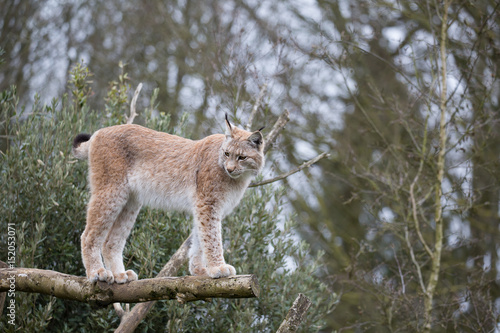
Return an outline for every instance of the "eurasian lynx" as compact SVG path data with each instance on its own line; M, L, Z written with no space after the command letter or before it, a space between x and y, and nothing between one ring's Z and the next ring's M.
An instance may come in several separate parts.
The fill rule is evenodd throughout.
M194 215L194 226L192 232L192 242L189 252L189 269L192 275L206 275L215 278L236 274L234 267L225 263L221 233L221 220L238 204L251 180L261 169L264 163L263 146L263 137L260 131L250 132L232 126L226 118L226 135L215 134L198 141L194 141L145 128L137 125L120 125L100 129L92 135L80 134L73 141L73 154L80 159L88 159L91 196L88 206L86 227L81 237L82 255L87 277L92 281L103 281L121 283L138 279L137 274L130 270L125 271L122 254L127 239L142 205L188 212Z

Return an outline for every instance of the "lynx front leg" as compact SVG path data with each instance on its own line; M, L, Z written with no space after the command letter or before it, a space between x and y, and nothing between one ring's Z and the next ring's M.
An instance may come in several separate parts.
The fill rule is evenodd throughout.
M195 228L197 229L200 247L203 254L202 258L206 264L206 270L208 275L213 278L223 277L236 274L235 268L232 266L225 263L223 252L221 229L221 214L219 209L209 202L201 202L197 204L197 210L195 216Z

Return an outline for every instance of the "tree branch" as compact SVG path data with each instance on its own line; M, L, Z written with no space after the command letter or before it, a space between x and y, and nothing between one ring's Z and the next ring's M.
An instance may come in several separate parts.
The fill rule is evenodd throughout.
M305 314L309 308L311 304L310 299L303 294L299 293L298 297L297 297L284 320L281 324L276 333L287 333L296 332L303 319Z
M290 119L289 116L289 111L285 109L284 111L279 117L275 123L273 127L265 139L264 155L265 154L266 154L269 149L271 148L275 141L278 135L285 126Z
M312 165L316 163L323 158L331 156L327 153L325 152L321 154L310 160L305 162L299 166L294 169L290 171L280 175L273 178L254 183L253 181L249 186L250 187L255 187L264 185L284 179L291 175L296 173L300 171L305 168L309 167Z
M90 303L104 306L114 302L135 303L156 300L176 299L185 295L190 295L190 300L194 300L218 297L231 298L240 298L259 297L259 288L257 278L253 275L244 275L215 279L204 277L189 276L181 277L165 277L133 281L126 284L108 284L104 282L90 283L87 278L75 276L48 270L21 268L7 269L0 269L0 293L9 290L9 278L15 277L16 291L39 293L54 296L58 298Z
M131 102L130 111L130 116L125 118L127 118L127 124L131 124L133 123L134 119L137 115L136 110L136 105L137 99L139 94L142 89L143 84L141 83L140 82L135 91Z
M267 83L265 83L262 87L260 91L256 101L253 107L246 126L246 130L249 131L250 131L253 124L253 120L257 112L260 105L262 99L264 95L267 88Z

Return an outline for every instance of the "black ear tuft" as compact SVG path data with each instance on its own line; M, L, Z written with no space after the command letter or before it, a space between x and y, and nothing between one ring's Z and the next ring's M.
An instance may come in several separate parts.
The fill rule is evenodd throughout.
M228 114L226 112L225 116L226 128L226 136L232 136L232 129L233 131L232 127L231 123L230 123L228 118Z
M76 148L82 143L90 140L91 136L90 134L82 133L80 134L78 134L73 141L73 148Z
M265 126L261 127L258 131L260 132L267 127Z
M248 139L250 142L258 147L263 143L263 137L261 132L259 131L255 131L257 132L252 133Z

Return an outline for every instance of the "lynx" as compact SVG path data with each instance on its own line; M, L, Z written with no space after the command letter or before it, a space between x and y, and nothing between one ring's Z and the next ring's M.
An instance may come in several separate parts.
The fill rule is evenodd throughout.
M124 247L140 209L144 205L152 207L187 212L193 215L194 224L191 235L192 241L189 251L189 272L194 275L206 275L217 278L236 274L235 267L225 263L221 232L221 221L240 201L252 178L258 174L264 163L262 129L251 133L231 125L226 116L226 133L211 135L201 140L195 141L156 131L137 125L119 125L101 129L92 134L78 134L73 142L73 153L76 158L89 160L89 179L91 195L87 210L86 226L81 238L82 255L87 277L91 282L100 281L123 283L138 279L137 274L131 270L125 270L122 255Z

